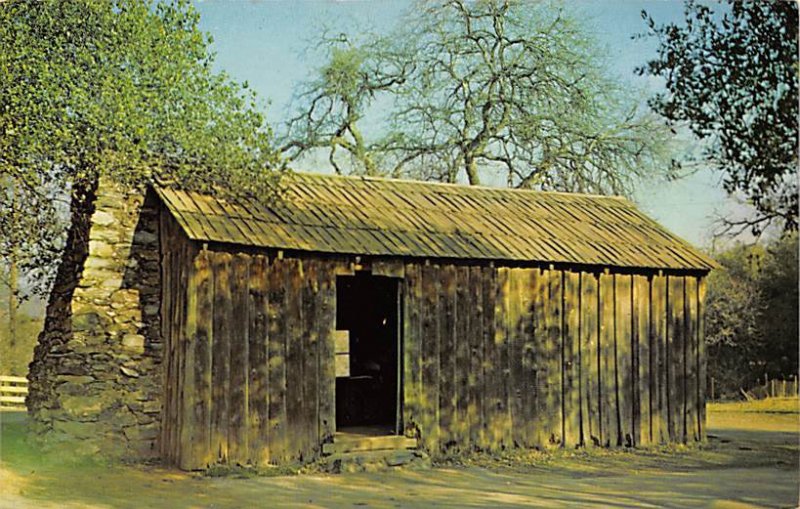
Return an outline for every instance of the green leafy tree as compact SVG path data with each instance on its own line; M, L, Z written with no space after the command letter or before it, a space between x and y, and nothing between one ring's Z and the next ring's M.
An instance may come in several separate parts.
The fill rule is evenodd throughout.
M793 233L767 245L767 252L758 280L764 313L763 319L760 325L768 358L766 374L773 378L788 378L798 373L798 341L800 341L800 328L798 324L798 309L800 309L800 300L798 296L798 266L800 262L798 258L799 247L797 233Z
M28 366L32 359L38 335L42 328L43 322L42 317L34 317L20 310L17 314L16 322L16 341L12 343L6 335L6 330L0 327L0 375L25 376L28 371Z
M663 169L664 133L652 118L640 114L634 93L604 72L600 52L573 16L550 5L498 0L475 2L445 0L417 4L399 29L387 36L366 36L356 42L344 35L322 38L320 45L326 51L327 62L301 92L297 114L289 123L282 151L293 160L313 150L327 152L330 163L338 172L377 173L454 182L461 179L477 185L487 177L518 187L621 193L628 190L633 179Z
M753 382L763 371L764 366L760 357L764 344L764 336L758 325L763 315L763 302L757 282L759 270L763 262L764 250L760 245L750 246L739 244L715 256L722 267L709 275L706 302L706 331L708 376L714 378L717 395L721 393L737 394L739 388L750 388Z
M66 234L64 271L74 270L76 260L69 260L74 246L85 233L99 176L108 176L121 183L136 187L154 179L169 179L181 185L211 191L230 189L262 195L275 183L267 169L277 165L277 155L271 146L271 135L252 93L226 76L212 71L213 55L209 49L210 38L198 29L199 16L188 1L167 2L146 0L18 1L0 2L0 180L4 185L0 208L0 255L7 261L13 252L19 253L19 268L26 278L40 281L38 288L45 293ZM67 225L64 220L66 207L69 211Z
M687 126L705 145L705 160L724 175L724 186L729 193L743 198L755 208L757 214L743 220L729 220L727 230L740 232L749 228L757 234L776 221L786 230L797 230L798 204L797 170L798 164L798 4L793 1L729 0L716 11L704 3L687 0L684 22L660 25L643 11L651 36L657 38L659 44L657 56L643 67L640 72L664 78L667 91L657 95L649 102L652 108L671 122Z
M738 244L716 255L722 268L711 273L708 280L706 323L706 339L708 347L708 372L722 392L735 395L740 388L749 389L765 377L789 379L798 372L798 246L798 238L796 232L763 244L748 245Z

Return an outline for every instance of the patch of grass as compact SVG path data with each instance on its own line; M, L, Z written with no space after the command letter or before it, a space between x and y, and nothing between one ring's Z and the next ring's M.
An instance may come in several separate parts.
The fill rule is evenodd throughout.
M56 473L79 469L83 471L101 471L108 467L109 463L101 458L81 453L81 445L79 441L68 443L53 443L44 448L28 435L27 420L25 413L15 413L5 412L0 415L0 457L4 463L14 465L19 471L36 470Z
M800 414L800 399L796 397L792 398L767 398L762 400L729 402L712 402L708 403L707 408L709 412L733 412L756 413Z

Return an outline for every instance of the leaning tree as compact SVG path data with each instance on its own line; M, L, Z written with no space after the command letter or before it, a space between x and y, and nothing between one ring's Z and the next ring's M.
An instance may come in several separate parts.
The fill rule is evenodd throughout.
M213 70L213 55L209 50L210 38L198 29L199 16L188 1L165 2L150 0L89 0L80 2L11 0L0 3L0 198L0 254L6 262L13 257L24 276L45 294L59 258L59 278L74 277L80 254L74 247L86 235L99 177L107 176L124 185L138 186L155 178L167 178L181 185L210 191L226 189L262 194L273 186L272 173L265 170L277 165L277 156L271 145L271 134L248 88Z

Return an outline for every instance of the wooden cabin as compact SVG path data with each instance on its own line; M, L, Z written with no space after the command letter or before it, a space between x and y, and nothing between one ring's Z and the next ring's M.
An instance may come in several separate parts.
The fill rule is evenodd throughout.
M164 187L155 190L160 200L161 298L164 386L160 444L163 459L188 470L216 463L258 464L313 460L328 451L343 433L391 436L435 455L456 451L532 447L635 446L655 443L696 441L705 439L705 354L703 332L705 277L715 263L620 198L379 179L297 174L288 182L284 200L269 207L248 201L234 202Z

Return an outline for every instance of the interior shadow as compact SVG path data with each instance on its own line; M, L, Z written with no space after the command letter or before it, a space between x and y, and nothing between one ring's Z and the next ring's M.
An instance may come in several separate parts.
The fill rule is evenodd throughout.
M336 329L349 331L349 348L345 358L337 362L350 364L336 379L336 421L337 429L356 426L378 426L385 429L387 433L397 433L396 424L398 405L398 279L372 275L366 272L357 272L355 276L337 276L337 306Z

